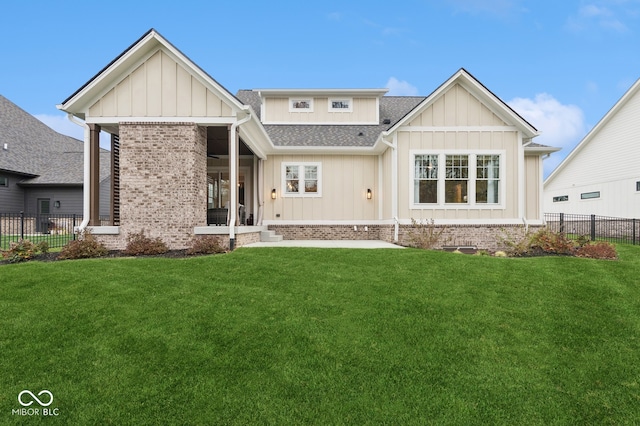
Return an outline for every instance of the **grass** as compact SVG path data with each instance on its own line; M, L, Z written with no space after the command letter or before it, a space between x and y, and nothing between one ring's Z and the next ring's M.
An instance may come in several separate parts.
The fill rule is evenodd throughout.
M50 389L59 415L46 419L53 424L461 424L634 424L640 416L640 247L619 246L620 262L558 257L507 259L415 250L360 250L283 248L239 249L229 254L186 259L139 258L0 265L0 424L20 424L30 419L13 414L20 391Z
M60 249L70 241L75 239L73 234L46 234L44 235L25 235L24 239L32 242L36 244L42 241L46 241L51 248L56 248ZM1 234L0 237L0 250L6 250L10 248L12 242L16 242L20 241L21 237L20 235Z

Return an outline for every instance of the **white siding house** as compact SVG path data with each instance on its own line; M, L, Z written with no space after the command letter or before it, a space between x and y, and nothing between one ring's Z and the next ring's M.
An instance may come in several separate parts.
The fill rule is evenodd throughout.
M591 214L616 217L633 218L640 218L640 78L550 175L544 183L544 210L548 213Z

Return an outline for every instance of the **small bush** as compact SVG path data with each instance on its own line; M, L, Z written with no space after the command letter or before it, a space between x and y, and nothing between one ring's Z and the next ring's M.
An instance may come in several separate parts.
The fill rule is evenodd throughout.
M152 238L145 236L144 230L139 233L130 234L127 238L127 245L123 253L127 255L135 256L142 255L155 255L167 253L168 249L167 245L158 237Z
M529 246L532 253L540 252L547 254L555 254L570 255L574 254L576 247L576 243L566 237L565 233L556 233L546 228L542 228L531 236Z
M94 258L104 256L109 253L105 246L97 240L92 234L85 230L82 234L80 234L78 239L69 241L61 250L58 256L59 259L73 259Z
M584 245L576 250L576 256L585 258L600 259L616 260L618 258L616 249L613 245L607 242L596 242L598 243L588 244Z
M423 222L419 222L412 218L411 219L411 227L407 232L407 238L409 246L422 249L432 249L437 244L446 228L436 226L433 219Z
M219 237L212 235L208 235L204 236L195 236L190 240L189 245L186 252L187 255L206 254L211 254L222 253L226 252L225 246L223 246Z
M15 263L29 260L40 253L47 254L49 247L47 241L41 241L40 243L36 244L26 239L21 239L16 242L11 242L8 250L2 252L2 257L6 259L11 263Z

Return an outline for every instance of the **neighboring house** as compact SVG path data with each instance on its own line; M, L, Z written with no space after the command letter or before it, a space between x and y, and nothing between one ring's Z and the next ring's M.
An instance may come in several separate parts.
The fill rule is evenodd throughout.
M83 214L83 142L58 133L4 97L0 95L0 213L16 214L23 211L26 215L45 214ZM109 215L110 178L109 151L102 150L102 165L100 173L101 184L100 188L104 206L101 214Z
M231 248L258 240L264 228L290 239L378 239L406 243L413 220L447 227L442 243L493 248L506 226L519 230L543 224L542 197L542 157L558 149L532 143L537 130L462 68L427 97L385 97L386 89L268 89L242 90L234 96L154 30L152 29L57 107L85 121L91 148L96 150L100 131L110 132L120 144L113 152L120 169L114 173L114 199L111 215L120 219L114 226L99 226L94 213L85 218L85 224L111 248L123 248L129 235L140 232L163 239L172 248L184 248L192 236L202 234L223 234ZM88 209L95 213L100 207L95 200ZM92 170L98 166L95 160L89 162ZM87 185L96 186L94 178Z
M552 213L585 214L627 218L640 218L640 78L557 167L544 182L544 202L545 212Z

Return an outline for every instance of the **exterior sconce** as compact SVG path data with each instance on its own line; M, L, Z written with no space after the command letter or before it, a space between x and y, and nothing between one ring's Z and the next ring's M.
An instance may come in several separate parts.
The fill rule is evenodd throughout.
M276 199L276 195L277 195L275 187L273 190L272 188L271 195L271 199L274 200Z
M373 199L372 198L372 193L371 189L367 189L366 198L369 200Z
M54 202L54 207L56 208L60 208L61 204L59 200Z

